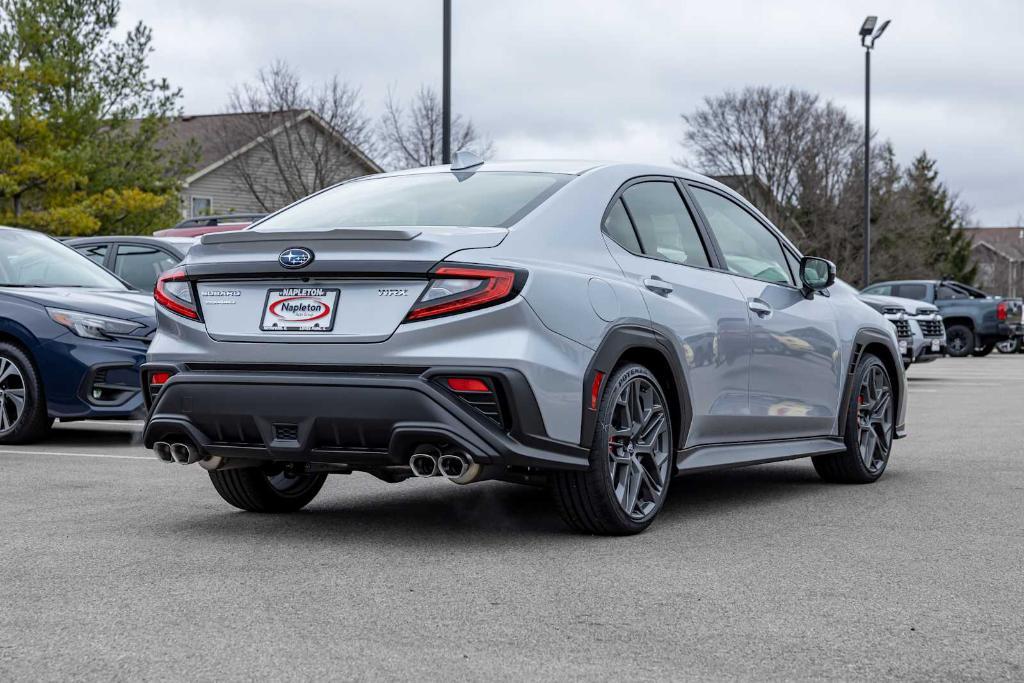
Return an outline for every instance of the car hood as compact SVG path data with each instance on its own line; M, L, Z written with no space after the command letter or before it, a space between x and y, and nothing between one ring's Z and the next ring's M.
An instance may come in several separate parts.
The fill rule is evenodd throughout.
M44 306L73 310L116 318L139 321L151 327L156 325L154 302L150 294L131 291L68 287L30 287L8 288L0 288L6 294L29 300Z
M911 315L925 315L938 312L938 309L934 305L924 302L907 298L868 294L859 294L861 300L880 311L882 307L899 307Z

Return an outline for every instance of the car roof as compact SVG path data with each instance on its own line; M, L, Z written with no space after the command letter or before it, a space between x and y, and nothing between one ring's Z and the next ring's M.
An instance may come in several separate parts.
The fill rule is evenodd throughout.
M64 243L70 246L81 246L114 242L129 244L152 245L175 248L183 253L199 241L195 238L175 237L159 237L140 235L107 235L105 236L97 236L73 238L65 240Z
M480 165L465 170L466 173L477 172L495 172L554 173L580 175L599 168L620 167L638 175L668 175L721 185L717 181L684 168L616 161L568 159L554 159L552 160L504 160L486 161ZM448 164L395 171L368 177L379 177L446 172L452 172Z

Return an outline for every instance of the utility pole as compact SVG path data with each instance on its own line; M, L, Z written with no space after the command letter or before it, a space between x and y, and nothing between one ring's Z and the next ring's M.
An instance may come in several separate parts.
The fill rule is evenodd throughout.
M870 80L871 52L876 41L886 29L890 23L888 19L875 30L877 16L868 16L863 23L859 33L862 45L865 49L865 128L864 151L864 186L863 190L864 214L864 259L862 288L870 284L871 213L870 186L871 127L870 122Z
M443 72L442 95L442 164L451 164L451 122L452 118L451 105L451 0L443 0Z

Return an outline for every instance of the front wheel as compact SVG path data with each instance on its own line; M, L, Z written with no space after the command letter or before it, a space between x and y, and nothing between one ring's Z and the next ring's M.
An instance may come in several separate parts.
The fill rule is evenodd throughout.
M216 490L225 501L237 508L253 512L276 513L294 512L304 507L318 494L326 479L327 473L305 474L292 474L283 469L244 468L222 471L210 471L209 476Z
M553 477L553 491L563 518L569 526L578 531L606 535L623 535L639 533L650 525L664 503L673 472L674 452L670 408L659 382L649 370L637 364L628 364L611 373L606 384L598 413L589 466L586 471L557 472Z
M847 414L845 437L846 451L840 454L816 456L811 460L820 477L828 482L858 484L871 483L880 478L887 466L894 437L896 416L896 401L889 372L879 358L871 354L865 354L858 365L854 379L856 389L850 399Z
M53 421L48 416L43 385L32 361L21 348L8 343L0 342L0 444L16 444L33 442L46 435Z

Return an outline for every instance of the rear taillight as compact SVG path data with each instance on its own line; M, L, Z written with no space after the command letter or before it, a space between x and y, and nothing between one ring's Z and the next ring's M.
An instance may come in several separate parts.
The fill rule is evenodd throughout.
M199 321L201 319L192 296L191 284L187 281L185 270L181 268L176 268L163 273L158 279L154 291L154 297L156 302L171 312L189 319Z
M521 289L526 277L525 272L508 269L472 266L443 266L433 270L430 284L407 315L406 322L417 321L465 312L499 304L515 297Z
M1007 320L1007 306L1006 302L999 302L996 311L998 320L1003 321Z

